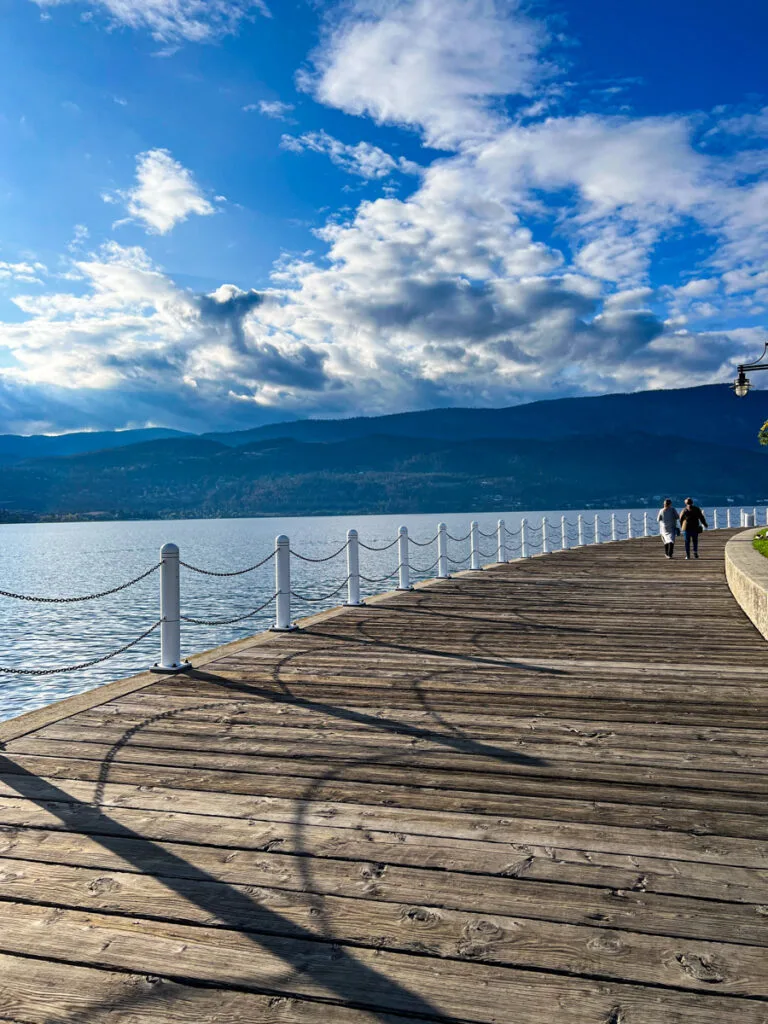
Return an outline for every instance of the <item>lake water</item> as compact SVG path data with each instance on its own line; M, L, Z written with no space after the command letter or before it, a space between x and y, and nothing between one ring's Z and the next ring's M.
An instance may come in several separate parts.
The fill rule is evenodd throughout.
M523 515L534 525L545 515L550 519L550 547L560 547L560 515L566 514L574 544L578 510L479 514L235 519L10 525L0 527L0 590L47 597L81 595L110 588L136 576L157 562L160 545L171 540L179 546L182 561L210 570L229 571L252 565L271 552L276 534L288 534L293 550L320 559L344 545L347 528L357 528L361 542L380 547L395 539L399 525L407 525L411 537L422 542L434 537L439 519L446 522L450 535L465 536L474 517L489 535L501 515L510 531L517 532ZM157 572L133 587L97 601L68 604L41 604L0 597L0 667L42 669L79 664L121 647L148 629L159 618ZM156 631L130 650L100 665L47 677L27 677L0 672L0 721L150 667L159 657L159 635ZM182 615L201 619L226 619L247 613L275 594L273 561L250 574L228 578L203 576L181 569ZM212 626L182 625L182 653L186 656L263 630L271 624L275 609L271 606L262 613L239 624ZM331 561L311 564L292 559L292 588L302 596L318 598L330 593L347 575L344 553ZM385 576L397 568L397 546L381 552L360 551L361 574L373 578ZM410 563L425 571L412 574L413 580L435 576L436 545L411 548ZM314 603L293 603L294 618L343 603L345 592ZM449 542L449 556L459 562L469 554L469 541ZM389 583L361 584L363 596L394 588L396 576ZM483 562L495 560L496 540L482 537ZM585 542L592 542L594 510L585 510ZM610 511L600 511L604 539L610 536ZM539 550L540 533L529 532L529 554ZM517 556L519 540L509 538L507 558ZM642 531L642 510L633 510L636 535ZM626 537L627 509L616 515Z

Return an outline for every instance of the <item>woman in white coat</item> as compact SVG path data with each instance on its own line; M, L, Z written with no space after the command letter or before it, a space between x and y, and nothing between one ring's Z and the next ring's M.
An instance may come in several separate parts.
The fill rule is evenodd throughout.
M660 524L660 533L664 544L666 558L673 558L675 538L676 538L679 515L677 511L672 505L671 499L667 498L658 514L657 519Z

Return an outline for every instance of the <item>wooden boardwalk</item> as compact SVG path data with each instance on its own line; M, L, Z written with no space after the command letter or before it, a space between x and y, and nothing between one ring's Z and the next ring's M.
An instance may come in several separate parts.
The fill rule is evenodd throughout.
M701 560L665 562L658 539L586 548L468 574L360 608L317 617L301 632L256 639L223 650L187 676L143 678L143 688L110 689L0 728L7 740L0 756L0 1021L22 1024L403 1024L417 1020L511 1024L768 1024L768 647L731 599L723 573L724 532L704 537Z

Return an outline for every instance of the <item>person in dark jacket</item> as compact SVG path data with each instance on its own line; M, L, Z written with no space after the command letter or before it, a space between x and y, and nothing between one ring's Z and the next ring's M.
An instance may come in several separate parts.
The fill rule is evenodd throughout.
M680 522L685 544L685 558L690 560L690 548L693 544L693 557L698 560L698 540L703 528L709 528L702 510L693 503L693 498L685 498L684 508L680 516Z

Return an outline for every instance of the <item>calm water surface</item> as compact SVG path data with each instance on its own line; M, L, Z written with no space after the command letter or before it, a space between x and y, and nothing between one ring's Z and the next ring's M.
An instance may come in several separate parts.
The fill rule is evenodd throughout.
M517 531L523 515L533 524L549 517L553 546L558 546L561 510L545 512L437 515L327 517L8 525L0 527L0 589L38 596L71 596L107 589L130 579L157 562L160 545L171 540L179 546L183 562L224 572L253 565L272 550L276 534L287 533L294 550L319 559L344 545L347 528L356 527L363 542L379 547L395 539L399 525L407 524L411 537L423 542L434 536L440 518L457 538L468 533L470 521L476 517L483 532L492 533L500 514L510 531ZM0 666L7 668L51 668L77 664L105 654L136 638L159 618L157 572L130 589L93 602L49 606L0 597ZM159 635L157 631L129 651L101 665L48 677L26 678L8 673L0 674L0 721L147 668L158 659ZM273 562L249 574L232 578L206 577L181 569L182 614L199 619L222 619L244 614L271 597L275 590ZM240 624L211 627L182 624L184 656L256 633L272 624L273 607ZM307 597L324 597L347 577L344 554L328 562L313 565L292 559L292 589ZM360 551L362 576L382 577L397 568L397 547L384 552ZM411 548L411 564L425 571L412 574L415 579L434 576L435 545ZM341 603L344 593L310 604L294 603L295 618ZM469 542L449 542L449 556L459 561L469 554ZM480 538L484 561L495 559L495 540ZM362 585L363 596L392 588L393 582ZM585 511L587 541L591 541L593 511ZM566 512L574 536L578 510ZM518 553L510 539L508 558ZM636 529L641 527L642 511L635 517ZM530 534L532 552L539 534ZM610 513L602 510L600 517L607 524ZM626 509L618 520L626 525Z

